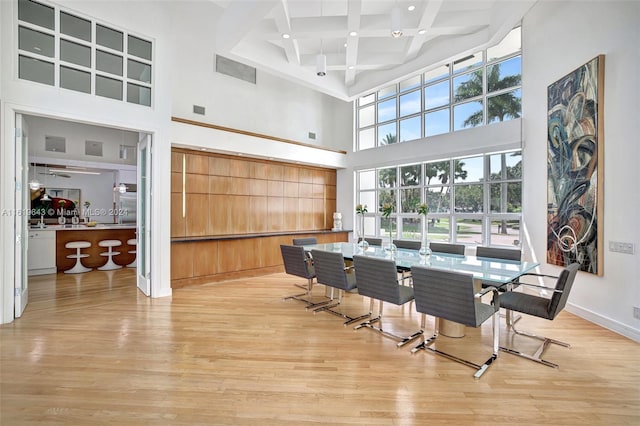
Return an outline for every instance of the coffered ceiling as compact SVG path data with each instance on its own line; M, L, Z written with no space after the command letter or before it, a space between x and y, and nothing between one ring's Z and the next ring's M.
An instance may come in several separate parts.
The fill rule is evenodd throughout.
M536 0L255 0L210 0L221 9L216 33L216 53L305 85L344 100L352 100L379 88L390 82L395 82L435 66L475 52L499 42L518 23ZM402 36L395 38L391 34L391 14L395 7L398 11ZM317 54L326 55L327 72L325 76L317 76Z

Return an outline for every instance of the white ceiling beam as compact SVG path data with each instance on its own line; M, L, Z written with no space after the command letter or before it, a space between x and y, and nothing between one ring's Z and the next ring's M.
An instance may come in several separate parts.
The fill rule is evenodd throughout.
M358 55L359 35L347 37L347 45L345 55L345 63L346 67L345 72L345 83L348 87L353 84L355 79ZM347 9L347 35L353 31L359 34L360 28L362 1L360 0L348 0Z
M423 11L423 13L419 20L418 26L418 30L424 30L425 34L420 34L416 33L411 39L406 49L405 58L407 60L413 59L417 54L425 41L442 6L444 0L430 0L427 4Z
M289 12L287 0L280 0L279 5L275 7L273 15L274 19L285 53L288 62L296 64L300 64L300 56L297 40L291 37L291 28ZM281 38L284 33L289 34L290 38Z
M261 21L270 13L280 0L248 0L239 2L231 2L221 15L217 23L216 40L216 50L220 53L225 53L229 52Z

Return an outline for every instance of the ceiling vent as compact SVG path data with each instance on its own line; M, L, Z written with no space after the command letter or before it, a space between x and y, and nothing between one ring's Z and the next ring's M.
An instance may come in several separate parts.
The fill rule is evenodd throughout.
M86 140L85 143L85 155L92 156L98 156L102 157L103 155L103 144L102 142Z
M248 66L239 62L217 55L216 54L215 67L216 72L240 79L253 84L256 84L256 68Z
M54 152L59 152L66 153L66 140L64 137L52 136L45 136L45 151Z

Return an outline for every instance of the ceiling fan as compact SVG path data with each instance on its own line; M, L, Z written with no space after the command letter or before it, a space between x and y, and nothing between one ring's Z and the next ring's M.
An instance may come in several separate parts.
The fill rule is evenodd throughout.
M38 174L45 175L56 177L68 178L72 177L68 174L60 173L49 171L48 173L44 173L42 172Z

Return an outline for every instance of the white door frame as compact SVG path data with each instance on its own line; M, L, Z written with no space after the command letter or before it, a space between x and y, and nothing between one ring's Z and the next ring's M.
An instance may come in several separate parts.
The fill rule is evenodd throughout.
M15 117L15 166L14 170L15 182L15 195L14 222L15 236L14 269L15 273L14 282L15 293L14 310L14 317L18 318L22 316L28 302L27 252L27 246L28 242L27 231L28 227L27 223L28 211L27 196L29 193L28 189L26 175L28 160L28 136L25 132L24 127L24 122L22 114L16 112Z
M149 134L141 134L137 148L138 152L137 159L137 242L136 252L137 262L137 287L147 296L151 296L151 270L150 266L151 252L150 226L152 219L152 189L151 185L152 165L151 161L152 143L152 136Z
M154 134L154 130L133 128L130 123L114 122L108 123L95 121L91 118L84 119L78 116L61 114L52 114L51 110L44 110L32 107L5 102L0 104L0 113L4 119L3 126L0 130L3 136L0 146L0 171L2 179L0 179L0 244L2 256L0 256L0 324L12 322L15 318L14 314L15 304L15 288L14 284L16 276L15 255L15 241L18 234L15 228L14 216L9 215L17 210L15 195L16 147L15 139L16 114L45 117L57 120L80 122L91 125L115 128L120 128L150 135ZM160 284L152 282L150 292L152 297L162 297L171 295L171 291L163 287L154 295L154 288ZM156 259L149 257L149 267L152 271L156 268L167 269L160 264L156 254ZM150 230L156 229L158 218L151 214L151 223L147 224ZM150 233L150 247L159 240L159 236ZM154 280L161 279L158 274ZM153 180L153 174L148 177ZM149 206L152 211L154 206Z

